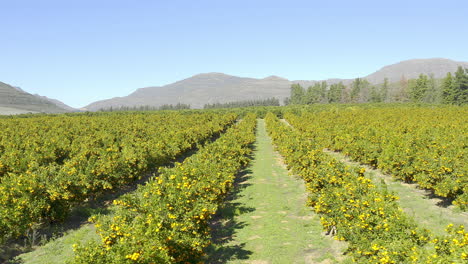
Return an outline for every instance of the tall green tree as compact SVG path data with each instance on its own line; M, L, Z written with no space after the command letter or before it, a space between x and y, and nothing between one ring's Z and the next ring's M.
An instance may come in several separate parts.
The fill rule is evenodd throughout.
M464 104L468 103L468 69L463 69L460 65L455 73L455 77L454 98L454 103L457 104Z
M356 78L351 85L351 94L350 92L351 100L354 102L356 102L358 98L361 91L361 80L360 78Z
M439 102L440 98L439 97L439 90L438 83L434 76L434 74L430 74L429 76L428 83L428 88L422 100L427 103L434 103Z
M389 81L388 78L384 78L384 81L380 91L380 97L382 102L387 102L388 100Z
M328 85L326 81L322 81L321 85L320 86L320 91L321 99L320 99L322 103L327 103L328 101L327 95L328 97L327 89Z
M442 103L447 104L451 104L454 102L453 79L452 74L453 73L449 72L442 81Z
M305 89L299 84L292 84L291 89L290 104L304 104L305 100Z
M464 104L468 103L468 69L463 69L462 67L458 67L458 68L454 75L448 73L442 82L442 102L450 104Z
M352 102L367 102L369 98L369 89L370 83L365 79L360 78L356 78L353 82L351 86L351 94L350 94Z
M306 95L305 103L308 104L313 104L321 102L322 93L321 91L321 87L320 83L316 83L312 86L309 86L307 90Z
M336 103L343 102L343 92L345 88L345 87L341 81L340 83L336 84L332 84L328 92L328 101L331 103Z
M449 72L443 80L442 83L442 103L451 104L455 103L455 82L453 76L452 78L452 73Z
M427 91L429 87L429 81L427 75L423 74L420 74L418 79L414 79L409 82L409 91L410 99L414 102L421 102Z
M369 97L369 101L374 103L381 102L381 95L376 86L372 85L370 88Z

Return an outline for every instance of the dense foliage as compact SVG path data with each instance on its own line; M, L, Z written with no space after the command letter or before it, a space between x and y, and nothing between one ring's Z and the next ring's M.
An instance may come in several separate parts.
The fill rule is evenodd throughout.
M210 243L210 233L208 222L233 185L235 175L249 160L248 155L251 151L251 145L255 140L256 118L251 113L235 126L231 128L217 140L201 149L195 154L173 168L163 169L160 174L145 185L140 187L133 193L124 196L113 202L118 207L118 211L111 217L98 220L96 226L103 241L75 247L76 256L73 263L119 263L199 263L203 255L203 251Z
M237 108L246 107L267 106L279 106L280 104L279 100L276 98L268 98L270 99L249 100L242 101L238 101L223 103L204 104L204 109L225 108Z
M104 112L125 111L147 111L168 110L176 110L189 109L191 108L189 104L188 104L179 103L174 105L172 104L167 104L159 106L142 105L130 106L120 106L103 108L98 111Z
M390 83L386 77L381 84L374 85L362 78L357 78L347 86L341 82L328 85L327 82L318 82L308 88L304 88L298 84L292 84L290 97L287 101L289 104L298 105L322 103L349 103L408 102L429 103L464 104L468 103L468 69L464 69L460 66L454 74L448 73L445 79L440 80L436 79L431 75L420 74L418 78L409 80L404 77L397 83Z
M442 89L442 99L444 103L455 104L464 104L468 103L468 69L462 69L460 66L453 76L450 72L443 80Z
M153 114L144 113L118 114L104 114L61 116L43 116L28 118L16 118L0 119L0 194L0 242L19 236L43 223L63 220L73 206L107 190L119 187L141 176L143 172L172 160L177 156L193 147L198 143L209 138L222 131L236 120L236 114L221 115L212 113L182 115L177 113Z
M300 117L290 113L286 115L287 120L295 127L324 147L343 152L357 161L377 167L399 179L409 182L416 182L423 188L430 189L440 196L454 199L454 203L464 210L468 209L468 155L467 151L468 107L441 107L437 108L419 107L399 107L397 108L376 108L364 109L356 108L310 113L304 112Z
M427 107L355 104L349 105L266 107L208 110L190 110L175 112L98 113L0 118L0 238L0 242L22 235L42 224L64 220L72 207L112 189L116 189L138 178L150 169L156 168L195 147L200 147L197 152L172 168L160 168L159 173L135 191L113 201L115 214L91 218L102 240L75 246L75 257L71 263L198 263L203 261L205 249L211 244L209 221L233 186L236 173L247 164L255 136L256 115L262 117L266 114L267 130L290 168L305 180L309 196L308 204L320 215L324 230L341 240L349 241L348 253L359 263L462 263L468 259L468 235L464 227L448 226L445 235L437 236L422 228L399 208L396 196L364 176L364 168L350 168L323 152L323 147L340 151L360 162L377 167L399 179L433 190L436 194L451 199L462 209L468 208L467 150L468 110L466 106ZM360 80L358 90L373 89ZM284 116L292 127L280 121L277 115ZM314 99L319 101L330 96L325 88L325 97L320 96ZM317 85L314 89L321 92L325 86ZM220 138L210 144L211 139L220 134ZM234 125L240 115L243 120ZM333 86L336 91L344 87Z
M468 260L468 235L463 226L457 227L449 225L444 236L435 236L427 230L419 228L413 219L407 216L398 206L397 197L387 191L385 187L376 187L369 179L364 176L365 168L352 169L322 151L322 144L280 122L273 114L269 114L266 119L268 131L281 154L285 157L286 162L293 172L304 179L309 192L309 203L318 214L322 215L321 222L325 230L340 240L345 240L349 242L348 254L352 256L354 261L361 263L461 263Z

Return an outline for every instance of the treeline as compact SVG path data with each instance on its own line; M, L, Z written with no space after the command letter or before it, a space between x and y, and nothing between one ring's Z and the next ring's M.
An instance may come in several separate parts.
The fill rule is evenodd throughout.
M464 104L468 102L468 69L464 69L460 66L454 74L448 73L444 79L435 79L433 75L420 74L418 78L408 80L404 77L397 83L390 83L386 77L380 85L372 85L365 79L361 78L357 78L349 85L345 85L341 82L336 84L328 85L327 82L316 83L306 89L297 83L291 86L291 96L285 100L285 104L301 104L334 103L399 102L414 102L435 103L458 104Z
M166 104L159 106L151 106L147 105L141 106L124 106L104 108L99 110L99 111L104 112L125 111L147 111L168 110L176 110L189 109L192 107L188 104L179 103L175 105L170 104Z
M204 105L204 109L225 108L240 108L244 107L261 106L277 106L281 105L279 99L275 98L268 98L270 99L251 100L241 101L237 101L225 103L221 103L207 104Z

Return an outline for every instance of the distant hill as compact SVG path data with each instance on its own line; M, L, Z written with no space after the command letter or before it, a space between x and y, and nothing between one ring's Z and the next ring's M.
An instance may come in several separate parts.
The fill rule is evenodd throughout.
M412 79L417 78L422 73L427 74L425 75L433 74L435 78L441 78L445 77L448 72L455 72L459 66L466 68L468 68L468 62L459 62L447 59L439 58L432 59L416 59L403 61L398 63L386 66L376 72L369 75L365 77L369 82L374 84L381 83L384 78L388 78L390 82L395 82L400 81L403 75L407 79Z
M18 87L14 87L10 85L0 82L0 114L8 114L31 113L61 113L74 111L74 109L64 104L57 100L51 99L37 95L33 95L28 93L24 91Z
M263 79L244 78L218 73L207 73L193 76L193 77L179 81L175 83L160 87L151 87L138 89L133 93L128 96L114 98L93 103L84 108L92 111L111 107L144 105L159 106L165 104L175 104L179 103L189 104L194 108L201 108L204 104L211 103L257 99L261 99L275 97L283 98L288 96L289 92L290 81L286 79L273 76Z
M311 80L302 80L292 81L276 76L271 76L263 79L247 78L238 77L220 73L204 73L165 86L141 88L129 95L124 97L119 97L95 102L85 107L86 110L93 111L124 106L139 106L143 105L156 106L160 106L166 104L175 104L180 103L189 104L194 108L200 108L207 104L247 100L263 99L275 97L281 100L289 96L291 84L298 83L305 87L307 87L319 81ZM390 82L398 82L403 76L407 79L417 78L420 73L433 74L435 78L441 78L445 76L447 72L455 72L458 66L462 66L468 68L468 62L459 62L451 60L438 58L432 59L418 59L403 61L392 65L386 66L379 70L367 76L355 76L365 78L373 84L382 83L384 78L388 78ZM326 81L330 84L337 83L341 81L345 84L351 83L353 79L330 79Z
M41 99L48 101L52 103L58 107L65 110L69 112L77 112L78 110L74 108L69 106L62 102L56 99L50 98L46 96L43 96L36 94L33 95Z

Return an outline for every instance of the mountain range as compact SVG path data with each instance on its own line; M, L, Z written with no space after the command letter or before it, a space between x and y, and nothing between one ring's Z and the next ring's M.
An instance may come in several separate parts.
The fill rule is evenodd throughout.
M221 73L204 73L164 86L141 88L126 97L117 97L92 103L83 109L93 111L124 106L128 107L145 105L154 106L160 106L164 104L175 104L180 103L189 104L193 108L201 108L206 104L270 98L274 97L282 100L290 95L291 84L298 83L306 87L323 80L290 80L276 76L272 76L261 79L237 77ZM419 59L409 60L386 66L379 70L364 77L372 84L382 83L385 77L391 82L398 82L403 76L407 79L417 78L421 74L433 74L435 78L443 78L449 72L455 72L458 66L468 68L468 62L461 62L439 58L432 59ZM328 79L326 83L331 84L342 82L346 85L351 83L354 79Z
M323 80L290 80L276 76L270 76L262 79L238 77L220 73L204 73L167 85L141 88L127 96L98 101L90 104L81 109L85 111L95 111L112 108L140 106L152 106L156 107L167 104L175 104L179 103L188 104L193 108L201 108L206 104L271 98L275 97L281 100L289 96L291 84L298 83L305 87L307 87ZM390 82L397 82L403 77L407 79L417 78L422 73L427 75L433 74L435 78L443 78L447 73L456 71L458 66L468 68L468 62L462 62L439 58L431 59L413 59L386 66L375 72L363 77L373 84L383 83L384 78L388 78ZM33 112L58 113L69 112L78 110L70 107L59 101L43 96L29 94L19 88L0 82L0 114L4 114ZM326 83L331 84L342 82L346 85L351 83L354 79L328 79Z
M12 114L35 113L62 113L69 112L77 110L68 106L57 100L47 98L47 97L37 95L33 95L24 91L20 88L16 87L0 82L0 114Z

